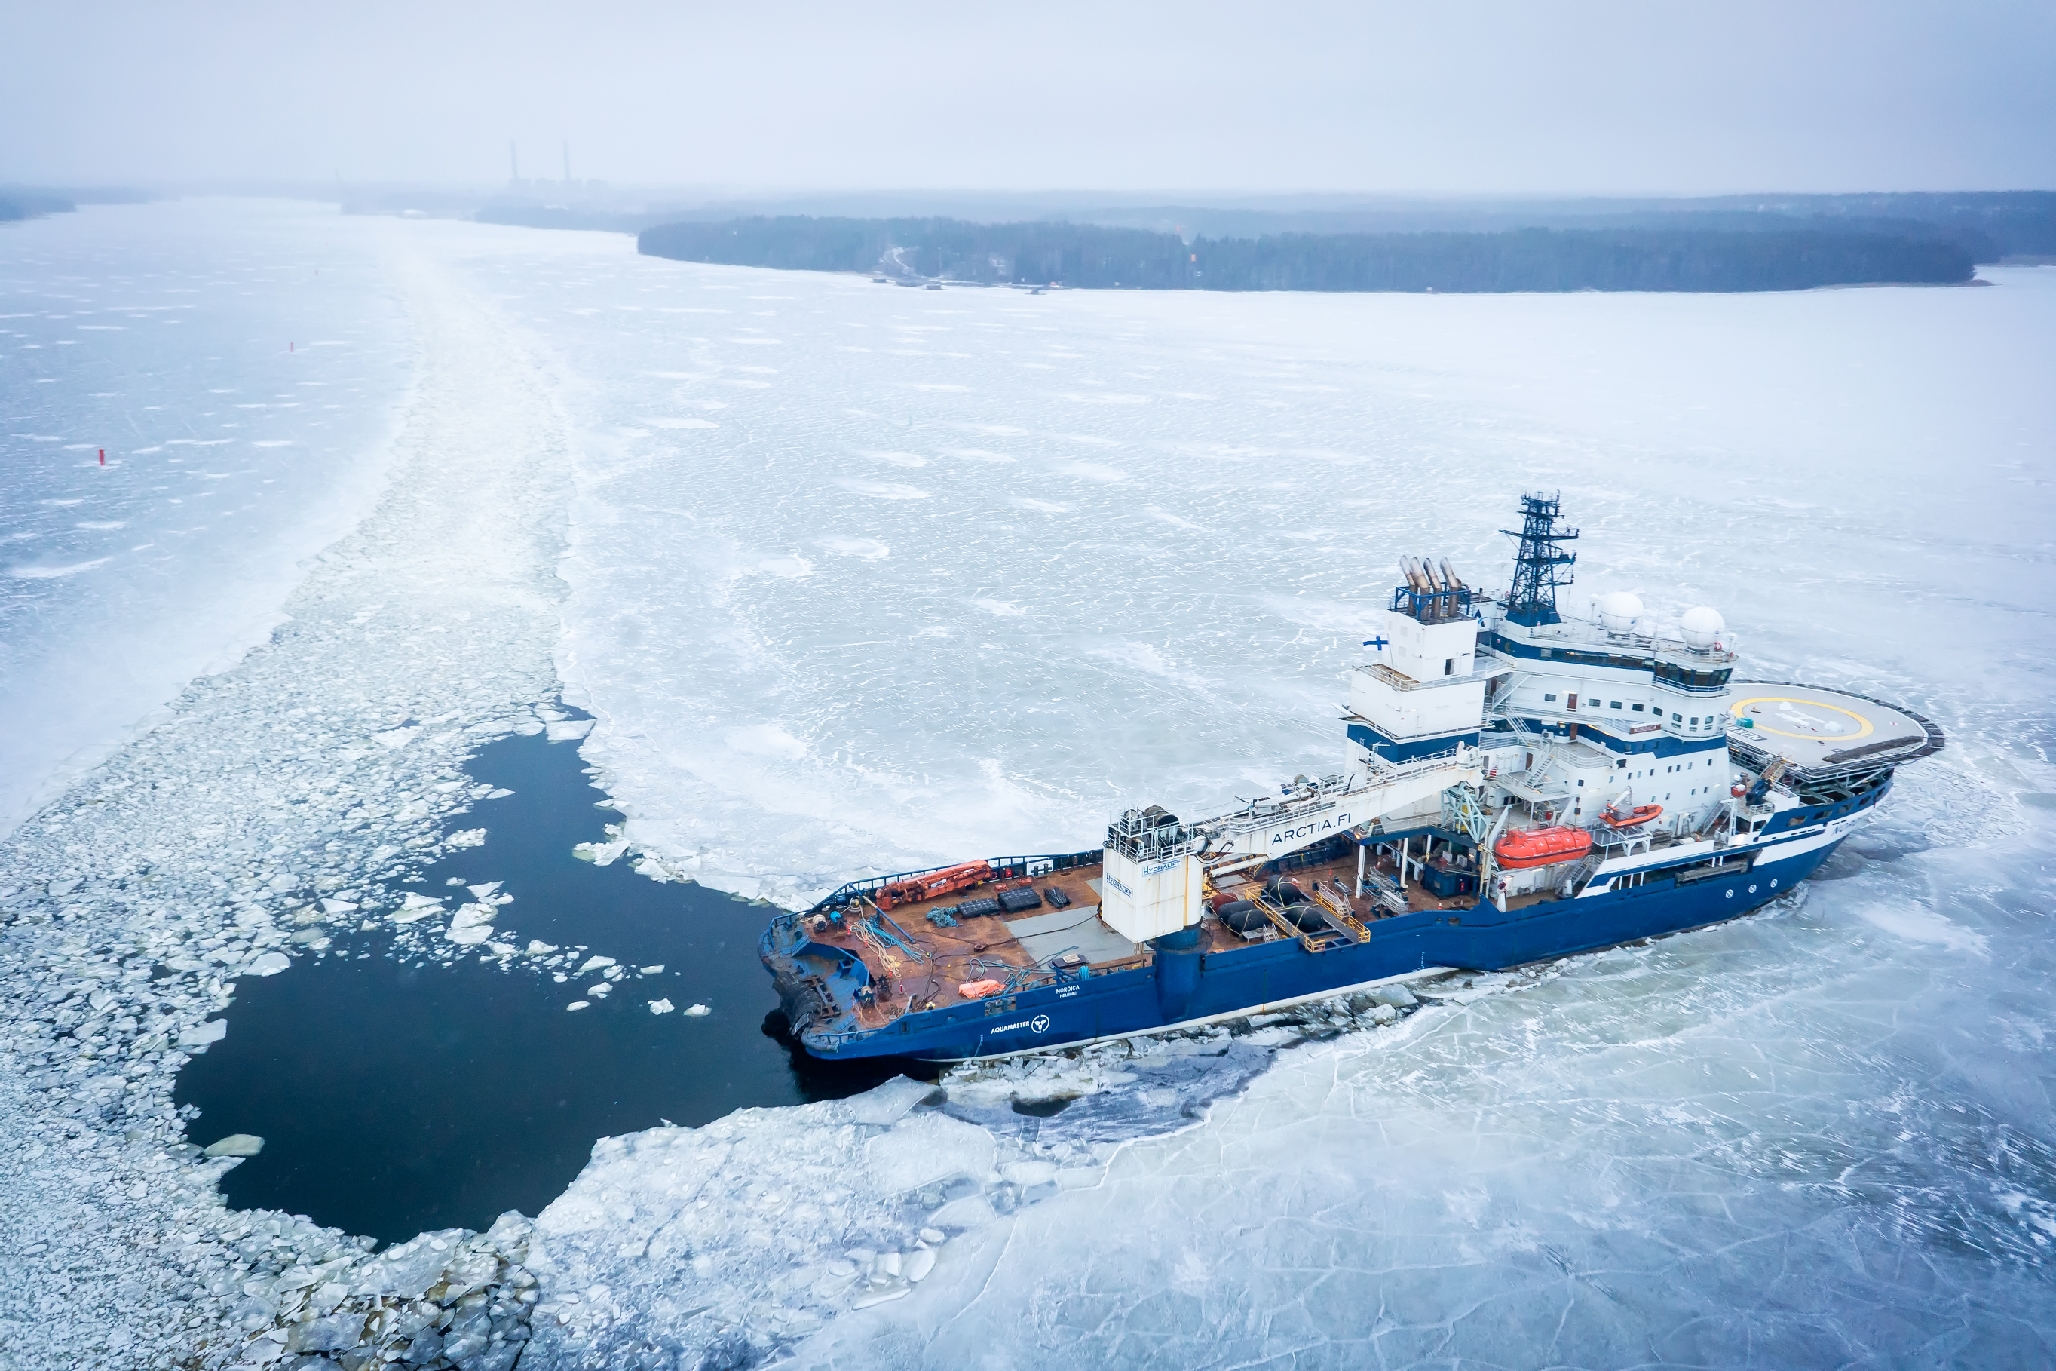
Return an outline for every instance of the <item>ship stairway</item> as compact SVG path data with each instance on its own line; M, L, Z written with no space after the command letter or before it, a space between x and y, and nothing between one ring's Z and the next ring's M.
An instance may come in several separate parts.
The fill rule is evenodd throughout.
M1363 879L1364 895L1388 914L1397 915L1410 912L1410 906L1404 893L1388 878L1374 871L1366 873Z
M1582 892L1586 885L1610 854L1599 852L1595 850L1577 861L1566 875L1565 881L1574 896Z

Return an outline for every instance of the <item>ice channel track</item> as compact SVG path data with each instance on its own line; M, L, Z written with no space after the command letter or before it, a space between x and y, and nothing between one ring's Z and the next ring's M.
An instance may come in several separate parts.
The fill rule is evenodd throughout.
M566 461L542 363L427 262L397 260L418 362L389 488L371 517L316 559L286 607L290 620L232 671L194 682L139 738L0 844L0 993L6 1004L0 1064L0 1367L223 1366L284 1348L251 1342L281 1311L337 1292L339 1277L295 1296L269 1279L283 1269L362 1260L359 1243L288 1217L228 1212L214 1187L222 1168L187 1147L171 1101L174 1077L241 970L296 931L287 909L322 894L340 903L401 860L426 861L465 795L460 762L485 739L507 732L553 693ZM394 1337L427 1315L384 1299ZM463 1287L423 1270L420 1290L457 1298ZM507 1285L498 1327L527 1307ZM484 1261L483 1291L512 1270ZM448 1260L485 1261L446 1243ZM518 1225L499 1236L518 1248Z

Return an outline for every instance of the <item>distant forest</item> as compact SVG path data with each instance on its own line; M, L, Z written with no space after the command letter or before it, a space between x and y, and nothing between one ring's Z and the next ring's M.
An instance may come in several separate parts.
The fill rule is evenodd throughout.
M667 224L647 229L638 236L641 253L687 261L802 270L879 272L904 279L1097 288L1469 293L1597 291L1742 292L1885 283L1960 284L1973 279L1976 258L1970 247L1910 223L1901 232L1788 219L1780 227L1748 230L1671 227L1591 229L1524 228L1494 232L1284 233L1187 241L1175 233L1065 222L986 224L943 218L871 219L787 216Z
M76 207L70 199L50 192L0 187L0 221L10 221L42 216L47 214L72 212Z

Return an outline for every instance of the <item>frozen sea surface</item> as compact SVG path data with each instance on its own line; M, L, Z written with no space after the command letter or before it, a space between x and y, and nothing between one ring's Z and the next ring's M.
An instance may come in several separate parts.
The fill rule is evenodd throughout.
M12 836L0 856L0 970L12 1005L0 1077L0 1253L0 1352L22 1364L270 1361L351 1333L390 1344L418 1312L342 1233L220 1207L211 1162L177 1152L170 1079L303 916L351 925L466 827L461 761L562 687L600 720L585 743L646 871L796 899L854 873L959 854L1088 846L1122 805L1211 806L1338 760L1341 676L1398 552L1443 553L1487 585L1504 567L1506 514L1522 487L1559 484L1585 535L1577 596L1630 587L1665 609L1718 605L1762 675L1839 684L1901 701L1943 722L1952 739L1801 894L1746 922L1386 1004L1088 1053L605 1141L563 1197L473 1242L532 1366L951 1365L2035 1365L2050 1360L2056 1187L2050 1083L2050 499L2056 271L1994 271L1992 288L1722 297L1338 297L910 292L854 280L646 261L623 239L446 224L329 222L381 268L416 340L387 483L283 601L288 622L238 666L161 696L165 714Z
M1878 692L2030 755L2046 740L2044 651L2019 636L2047 610L2056 271L2006 271L1995 289L1834 291L1750 296L1573 295L1457 297L908 291L853 278L652 262L602 239L480 258L477 276L565 354L577 489L563 573L571 589L559 662L569 688L602 719L587 747L628 809L634 836L687 873L791 901L863 872L991 854L1093 847L1111 810L1143 800L1204 814L1339 759L1336 716L1365 609L1389 594L1399 552L1446 554L1479 584L1503 583L1511 515L1524 487L1561 488L1584 556L1572 605L1621 587L1672 613L1699 602L1722 609L1758 673Z
M0 739L0 833L127 737L138 718L174 695L193 675L230 665L271 630L305 560L367 513L389 454L384 439L411 371L411 343L375 237L320 207L257 201L104 206L0 228L0 480L0 695L10 708Z

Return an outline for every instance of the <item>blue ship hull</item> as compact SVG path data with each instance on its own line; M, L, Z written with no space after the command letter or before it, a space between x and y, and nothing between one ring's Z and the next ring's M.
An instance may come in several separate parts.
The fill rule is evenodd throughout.
M1366 941L1312 951L1294 939L1259 942L1211 952L1177 948L1177 936L1157 941L1151 965L1081 978L1065 978L1003 996L906 1014L881 1028L857 1028L847 1015L820 1012L845 1006L866 973L838 949L810 942L799 915L782 915L765 933L760 948L806 1051L826 1061L882 1056L951 1061L1035 1050L1245 1012L1435 968L1495 971L1732 919L1760 907L1810 875L1841 841L1817 842L1826 824L1857 805L1853 802L1797 815L1786 840L1765 844L1750 870L1682 884L1658 868L1634 888L1546 901L1505 912L1485 901L1459 912L1423 911L1376 920ZM1883 797L1889 778L1862 801L1865 808Z

